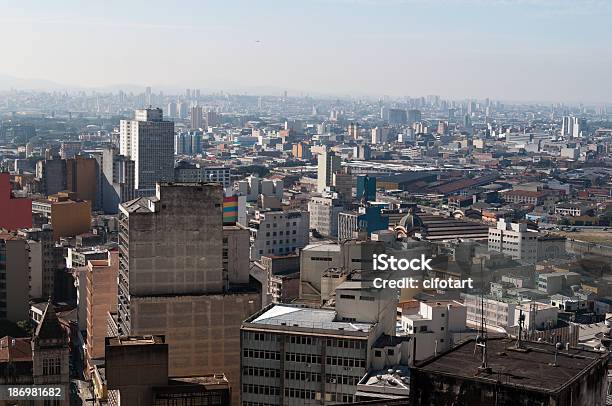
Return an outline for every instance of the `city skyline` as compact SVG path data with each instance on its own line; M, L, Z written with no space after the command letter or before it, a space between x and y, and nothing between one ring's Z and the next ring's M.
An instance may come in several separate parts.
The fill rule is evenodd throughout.
M606 77L612 66L612 56L604 52L611 35L605 24L612 11L610 3L594 0L579 3L564 0L520 1L439 0L428 2L417 0L375 2L366 0L316 0L293 4L271 1L258 2L257 10L242 1L202 4L189 1L170 9L163 2L82 6L70 1L48 5L6 3L0 22L0 33L14 40L5 44L8 57L0 70L0 89L59 89L70 88L100 90L150 86L165 91L197 87L207 91L224 91L253 94L279 94L286 90L292 95L390 96L394 97L439 94L446 98L489 98L512 101L608 103L612 87Z

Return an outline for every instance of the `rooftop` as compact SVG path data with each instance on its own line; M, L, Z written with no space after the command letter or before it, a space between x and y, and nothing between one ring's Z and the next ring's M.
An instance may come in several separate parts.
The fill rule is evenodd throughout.
M388 369L372 371L365 375L358 384L358 390L357 395L359 395L370 398L393 399L406 399L409 393L410 375L410 367L398 365Z
M570 381L584 374L595 364L608 357L607 353L600 353L572 348L559 351L557 361L557 367L551 366L555 360L555 346L546 343L524 342L521 350L515 350L515 340L501 338L488 340L488 362L491 372L479 372L481 362L480 357L474 354L474 341L470 340L455 348L417 366L418 370L427 373L450 375L466 379L487 381L499 383L503 385L512 385L534 390L557 391Z
M131 336L109 337L108 340L108 345L113 346L138 345L157 344L163 344L165 340L163 336L153 335L147 336Z
M249 319L245 322L254 325L284 326L314 329L334 330L334 332L342 331L355 332L369 332L373 325L369 323L355 323L340 321L336 321L336 311L331 309L321 309L297 306L283 305L273 305Z

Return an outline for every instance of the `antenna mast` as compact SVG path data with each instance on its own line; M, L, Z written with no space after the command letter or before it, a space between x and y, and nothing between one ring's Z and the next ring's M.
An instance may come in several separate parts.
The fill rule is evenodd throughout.
M484 258L481 257L480 262L481 290L480 294L481 304L481 311L480 330L479 334L476 339L476 346L481 348L482 354L482 361L478 371L486 371L490 372L490 368L488 365L487 342L487 337L485 316L484 307L484 291L485 285L483 263Z

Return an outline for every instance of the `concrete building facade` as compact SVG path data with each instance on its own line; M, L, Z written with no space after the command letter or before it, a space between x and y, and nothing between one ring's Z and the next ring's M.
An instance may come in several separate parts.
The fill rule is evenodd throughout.
M334 153L325 149L318 156L317 185L317 193L323 193L327 187L333 186L333 174L341 169L341 158Z
M30 274L29 261L29 248L26 240L14 234L0 233L0 319L5 319L15 322L23 320L28 320L29 308L29 278Z
M147 196L155 194L155 185L157 181L170 182L174 180L174 121L164 121L162 109L151 109L135 110L135 120L120 120L120 154L129 158L135 162L135 185L138 195Z
M356 400L357 384L367 372L379 362L379 367L392 367L409 361L410 356L407 344L390 358L378 353L378 362L375 353L386 349L384 342L392 341L395 327L395 308L398 300L391 290L376 290L362 289L361 283L348 282L340 288L335 309L319 309L288 305L271 305L246 320L241 327L241 363L242 369L241 392L243 405L267 404L272 405L321 405L339 403L350 403Z
M109 251L107 260L89 260L86 267L86 301L87 317L86 321L87 331L87 340L86 353L88 368L91 369L94 364L91 360L104 358L104 351L106 332L106 316L108 312L117 312L117 281L119 261L117 251Z
M313 196L308 204L309 219L310 223L310 228L315 230L323 236L328 237L337 237L338 233L338 215L344 208L337 196L331 195L327 195L325 196Z
M164 335L169 346L169 369L172 376L189 376L224 372L233 386L238 384L240 375L239 364L240 345L239 328L241 321L261 308L261 295L259 287L248 284L248 275L238 274L243 268L229 265L238 260L234 256L244 237L242 230L227 230L226 239L228 272L224 272L224 232L222 222L223 188L219 183L171 184L158 184L155 198L142 197L122 204L120 209L118 314L116 320L110 318L108 328L111 334L116 331L118 335ZM239 392L235 392L233 402L238 403Z
M299 211L263 210L258 210L249 222L249 228L251 235L251 239L250 256L251 260L257 260L263 255L285 255L295 253L307 245L309 240L309 216L307 212Z

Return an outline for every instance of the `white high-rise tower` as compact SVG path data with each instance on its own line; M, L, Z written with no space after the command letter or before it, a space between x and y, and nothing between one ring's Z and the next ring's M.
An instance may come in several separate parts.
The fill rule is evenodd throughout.
M172 182L174 178L174 123L170 121L164 121L162 111L159 107L155 109L149 109L135 110L135 120L120 120L120 153L135 162L135 184L136 194L140 196L149 196L155 193L156 182Z

